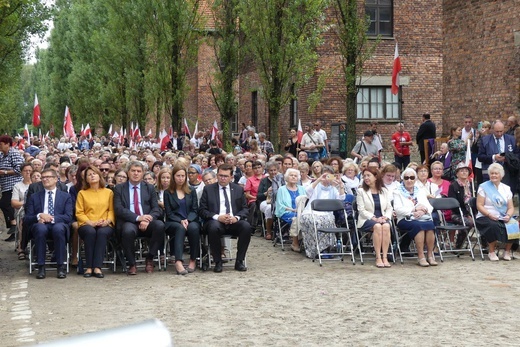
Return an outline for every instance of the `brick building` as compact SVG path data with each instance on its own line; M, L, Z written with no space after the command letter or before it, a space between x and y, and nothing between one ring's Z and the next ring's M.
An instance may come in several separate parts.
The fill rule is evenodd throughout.
M359 85L356 125L358 135L367 129L372 121L378 121L380 132L385 140L385 149L389 148L388 142L397 122L404 122L407 130L414 136L420 124L422 113L430 113L440 135L448 133L450 125L461 124L463 115L471 114L478 120L483 119L506 118L511 115L520 116L520 3L516 0L490 1L484 0L465 1L449 0L371 0L363 7L372 20L369 33L381 36L381 40L372 58L365 66ZM331 130L331 123L345 121L344 84L340 66L340 58L334 47L335 35L331 32L324 34L324 44L318 49L319 61L315 77L304 87L297 91L298 98L287 108L279 126L283 144L289 129L297 124L298 119L305 123L321 119L328 134ZM219 116L210 92L211 72L214 67L212 47L204 46L200 49L197 67L190 75L191 92L185 106L189 117L199 119L199 128L209 127ZM266 104L262 97L260 81L251 65L242 72L237 83L239 110L234 130L239 132L241 123L256 125L258 131L269 133ZM316 88L319 73L331 69L335 72L327 79L320 103L311 115L308 111L307 98ZM402 67L401 76L401 89L397 97L390 93L393 58L396 40L398 40Z

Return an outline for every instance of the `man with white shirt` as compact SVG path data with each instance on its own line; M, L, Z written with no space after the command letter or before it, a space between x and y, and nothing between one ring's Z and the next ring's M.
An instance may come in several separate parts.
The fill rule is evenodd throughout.
M322 148L320 151L320 159L329 157L329 143L327 135L325 131L321 127L321 121L318 120L314 122L315 130L322 138L324 145L325 152Z
M57 265L57 278L62 279L66 278L66 269L64 265L66 261L66 243L69 225L72 220L73 209L71 195L56 188L58 177L56 171L49 169L44 169L41 175L44 190L31 195L27 203L24 223L31 225L30 229L35 245L39 269L36 279L42 279L46 278L45 267L46 246L48 236L51 235L54 242L54 249Z
M476 131L473 127L473 121L472 116L468 115L464 117L464 126L462 129L462 133L461 138L464 142L469 137L471 137L472 141L476 138Z
M221 239L222 235L231 235L238 237L237 248L237 253L235 265L235 270L240 271L247 271L244 261L250 241L252 228L247 220L249 211L242 187L231 182L233 178L233 167L228 164L223 164L218 167L217 176L218 183L210 184L205 186L202 195L199 208L199 215L204 221L204 228L207 233L215 265L214 272L222 272L221 243Z

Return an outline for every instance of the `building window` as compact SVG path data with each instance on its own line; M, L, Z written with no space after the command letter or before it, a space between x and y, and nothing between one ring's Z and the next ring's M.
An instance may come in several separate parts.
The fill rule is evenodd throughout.
M393 13L392 0L365 0L365 11L367 16L369 17L370 23L367 34L370 36L376 36L380 35L382 36L389 37L393 36Z
M293 128L297 127L298 119L298 102L296 96L295 86L296 85L292 84L291 89L291 93L292 95L290 103L290 127Z
M399 94L394 96L391 92L391 87L361 87L358 89L357 100L357 120L373 120L377 119L384 120L396 120L400 119L400 111Z
M257 91L253 91L251 94L251 122L254 127L257 128L258 118L258 93Z

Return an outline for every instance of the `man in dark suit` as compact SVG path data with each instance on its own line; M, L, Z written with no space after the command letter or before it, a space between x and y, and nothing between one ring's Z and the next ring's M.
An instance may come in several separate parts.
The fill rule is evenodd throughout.
M51 169L44 169L41 176L44 189L30 196L26 209L24 224L29 225L35 244L39 269L36 279L43 279L46 277L45 270L45 258L47 239L48 235L51 234L54 242L54 249L57 265L58 263L57 276L60 280L66 278L66 270L64 266L65 260L67 235L69 231L69 225L72 220L73 209L71 196L67 193L57 189L56 185L58 181L57 173Z
M222 164L218 169L217 176L218 182L205 186L202 195L199 208L199 214L204 220L204 228L208 235L211 250L215 263L214 272L222 272L221 243L221 236L226 234L238 237L236 262L235 263L235 270L240 271L247 271L244 260L250 242L252 227L247 221L249 211L242 187L231 182L233 175L233 167L228 164Z
M423 114L422 118L424 122L420 126L417 133L416 138L416 142L417 142L421 158L421 164L425 162L425 153L424 140L436 138L436 127L434 123L430 119L430 114Z
M128 164L128 181L124 183L117 185L114 190L114 209L116 217L116 221L117 231L121 237L121 241L124 253L129 266L127 273L129 275L136 275L137 271L135 261L135 239L139 236L150 238L149 245L149 251L146 257L145 270L148 273L152 273L154 268L153 261L153 256L156 255L164 241L164 223L158 219L162 216L162 211L158 204L158 198L154 186L143 181L144 171L144 164L138 161L133 161Z
M490 179L487 172L488 166L495 162L504 166L505 175L502 180L503 183L509 185L513 194L516 192L516 178L517 172L512 172L512 168L508 167L506 156L511 155L517 155L518 152L514 136L508 135L504 133L504 123L498 120L493 125L492 130L492 134L483 137L479 147L478 156L479 161L482 163L482 171L484 181Z

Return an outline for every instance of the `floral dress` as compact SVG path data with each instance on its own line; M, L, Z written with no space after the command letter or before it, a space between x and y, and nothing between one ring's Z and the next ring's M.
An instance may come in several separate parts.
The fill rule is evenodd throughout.
M452 158L450 166L454 169L455 169L458 164L463 161L465 161L466 155L467 146L464 140L463 140L459 138L454 138L449 141L448 142L448 147L451 154L452 154Z

